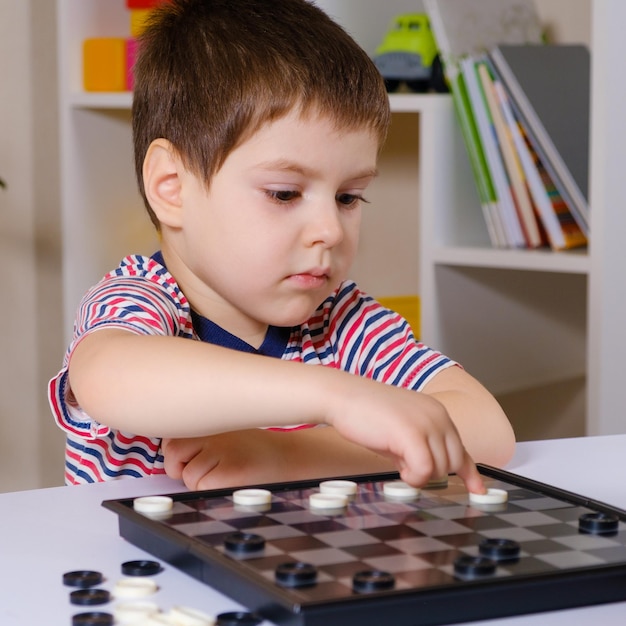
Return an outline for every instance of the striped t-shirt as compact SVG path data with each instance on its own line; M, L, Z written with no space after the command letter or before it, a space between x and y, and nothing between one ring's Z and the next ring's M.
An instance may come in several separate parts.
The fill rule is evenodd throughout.
M292 328L270 327L264 342L258 350L192 311L187 300L157 252L153 257L128 256L85 295L79 307L72 341L65 355L63 367L49 383L49 399L54 416L59 426L66 431L65 479L68 484L99 482L120 477L140 477L164 472L159 439L117 431L95 421L78 406L70 387L67 367L74 347L84 335L104 327L119 327L138 334L176 336L205 341L240 350L311 364L328 366L396 386L420 390L436 372L452 364L448 358L416 341L407 322L359 290L353 282L346 281L317 309L306 323ZM283 430L306 427L306 425L294 425Z

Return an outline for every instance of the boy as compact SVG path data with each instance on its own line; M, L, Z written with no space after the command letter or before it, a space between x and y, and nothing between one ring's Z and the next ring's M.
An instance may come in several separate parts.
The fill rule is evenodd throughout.
M389 124L388 98L382 80L369 58L340 27L307 0L172 0L157 11L139 46L132 117L137 177L145 205L161 239L161 250L150 258L131 255L86 294L79 309L73 338L60 373L51 381L49 395L56 420L67 431L66 482L77 483L166 472L194 489L399 469L404 480L416 485L455 471L473 492L485 489L465 446L476 460L501 465L510 458L515 443L509 423L495 400L478 382L444 356L415 341L406 322L365 295L347 278L357 247L361 207L367 187L376 174L376 160Z

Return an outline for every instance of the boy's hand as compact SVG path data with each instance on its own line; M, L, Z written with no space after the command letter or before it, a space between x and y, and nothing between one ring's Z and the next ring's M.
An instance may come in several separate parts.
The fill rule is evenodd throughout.
M330 477L391 471L395 469L390 460L352 443L340 435L331 427L312 427L280 432L260 429L249 429L217 435L196 438L163 440L162 449L165 459L165 470L170 477L183 480L190 489L214 488Z
M168 476L175 479L182 479L187 488L193 490L222 488L273 482L285 480L285 473L282 469L275 440L276 433L259 429L249 429L196 438L166 439L162 440L162 450L164 457L164 466Z
M429 395L355 377L354 384L362 387L358 395L344 394L343 401L336 403L329 421L340 434L351 441L390 458L398 469L403 480L415 486L423 486L431 479L454 473L459 475L470 492L482 494L486 491L483 481L475 465L463 445L457 430L443 405L437 400Z

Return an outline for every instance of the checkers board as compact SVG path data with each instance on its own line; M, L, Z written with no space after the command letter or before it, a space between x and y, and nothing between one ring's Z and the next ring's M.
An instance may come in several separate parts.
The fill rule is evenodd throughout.
M272 492L271 504L261 507L234 505L232 489L170 494L174 504L168 514L153 518L133 510L133 499L107 500L102 505L118 515L121 537L239 602L263 618L284 626L342 626L346 624L410 626L446 624L626 600L626 511L506 472L479 464L487 487L507 490L508 502L498 505L470 504L467 491L459 478L451 475L445 485L423 489L417 500L392 500L383 494L384 483L400 478L394 473L341 477L358 483L357 492L342 510L320 512L310 509L309 496L319 490L320 480L258 485Z

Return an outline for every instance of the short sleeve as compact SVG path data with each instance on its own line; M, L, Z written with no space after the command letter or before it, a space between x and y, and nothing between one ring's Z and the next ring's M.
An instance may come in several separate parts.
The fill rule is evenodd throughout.
M69 384L68 366L74 349L85 336L102 329L115 327L143 335L164 335L193 337L193 331L189 305L173 278L162 265L147 257L130 256L125 258L117 269L107 275L84 296L78 308L72 341L65 355L63 367L49 383L48 396L53 414L58 425L72 436L92 438L108 435L109 429L91 419L79 406Z
M384 307L374 299L362 291L352 281L346 281L318 310L315 315L302 328L302 361L310 363L316 362L395 386L421 390L439 371L457 364L443 354L416 340L408 322L398 314Z

